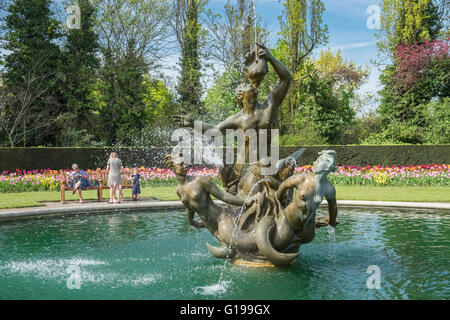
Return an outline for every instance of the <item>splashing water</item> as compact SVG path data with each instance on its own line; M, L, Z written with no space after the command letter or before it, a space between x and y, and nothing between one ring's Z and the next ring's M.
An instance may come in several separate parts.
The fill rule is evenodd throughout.
M245 199L244 203L241 208L235 220L234 221L234 226L232 234L230 238L230 240L229 247L232 248L234 238L235 238L238 228L238 224L243 214L246 204L250 197L253 192L258 185L264 182L268 182L268 179L264 178L255 183L252 187L249 193ZM227 259L223 265L219 279L219 284L224 282L223 278L224 272L226 265L230 263L231 262Z
M255 183L249 192L246 200L248 200L249 196L250 198L252 194L256 187L260 184L264 182L269 182L269 180L265 178L262 179Z
M246 204L251 196L256 187L257 186L261 183L266 182L270 181L269 180L265 178L263 178L255 183L252 187L250 191L245 199L244 203L241 208L236 220L235 219L235 224L230 240L230 248L232 245L233 241L236 231L238 228L238 223L240 220L242 216L244 209L246 206Z
M335 233L335 229L333 226L329 225L327 226L329 242L328 249L328 257L334 264L336 256L335 251L335 246L336 240Z
M229 247L232 248L233 242L236 232L238 228L238 223L240 220L242 216L244 209L246 205L245 203L248 201L248 197L247 197L244 202L237 217L234 221L234 226L232 234L230 238L230 240ZM231 262L227 259L226 259L224 264L223 264L219 279L219 284L222 283L224 283L223 276L226 265L230 263Z
M204 295L211 295L215 296L219 295L224 294L226 293L231 281L229 281L219 280L219 282L215 284L207 286L202 286L194 288L194 292L195 294Z

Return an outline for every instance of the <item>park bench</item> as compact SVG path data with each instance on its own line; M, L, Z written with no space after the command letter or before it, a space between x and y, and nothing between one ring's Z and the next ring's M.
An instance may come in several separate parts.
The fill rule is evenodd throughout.
M88 170L86 171L89 177L90 187L84 188L81 190L97 190L97 201L99 202L103 201L102 191L106 189L110 189L108 182L108 170L102 170L98 169L96 170ZM73 189L70 188L68 184L68 180L67 176L68 172L60 170L61 197L61 203L64 204L66 203L65 198L65 192L68 191L72 192ZM122 185L122 189L132 189L132 184L131 173L126 169L121 171Z

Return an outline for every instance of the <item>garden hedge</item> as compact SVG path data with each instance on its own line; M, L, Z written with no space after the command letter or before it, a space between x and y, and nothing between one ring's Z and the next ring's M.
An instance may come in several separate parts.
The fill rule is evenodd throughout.
M37 169L68 169L74 161L84 168L104 168L111 151L117 151L126 167L142 166L149 167L164 167L164 155L171 151L167 148L0 148L0 171L22 169L30 170ZM298 165L312 164L317 157L318 152L325 149L334 149L338 154L338 165L357 165L361 166L372 165L412 165L437 163L438 164L450 164L450 145L402 145L400 146L306 146L306 150ZM296 150L301 147L280 147L280 156L285 157Z

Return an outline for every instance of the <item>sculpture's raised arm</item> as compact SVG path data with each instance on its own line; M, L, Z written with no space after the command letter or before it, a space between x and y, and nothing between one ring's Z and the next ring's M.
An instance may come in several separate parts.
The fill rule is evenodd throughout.
M280 80L271 93L268 98L268 100L271 100L272 104L277 107L281 104L287 93L292 80L292 76L290 72L284 64L274 57L266 47L259 43L257 43L259 50L259 56L269 61L278 75Z
M237 129L236 120L235 122L236 115L233 115L216 125L211 124L203 121L201 121L201 124L202 132L204 132L211 129L215 129L220 130L224 134L226 129ZM187 114L189 115L176 115L174 116L174 120L179 126L183 127L187 127L194 128L194 120L192 116L193 115Z
M283 182L282 182L277 191L276 195L278 199L281 199L285 192L289 189L295 188L303 182L305 181L305 176L301 175L295 175L290 177Z
M219 200L220 200L229 204L240 206L244 205L245 201L244 199L240 198L229 193L223 191L216 187L214 183L213 183L207 178L205 177L201 177L199 178L205 190L210 194Z

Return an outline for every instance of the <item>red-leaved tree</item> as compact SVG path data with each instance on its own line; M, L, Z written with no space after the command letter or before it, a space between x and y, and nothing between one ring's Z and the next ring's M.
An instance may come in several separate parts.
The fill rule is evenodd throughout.
M426 41L422 43L403 45L405 44L398 44L396 51L396 69L393 75L394 84L399 91L405 92L414 86L420 79L423 73L427 71L431 62L435 59L444 59L449 58L449 52L450 38L443 40Z

